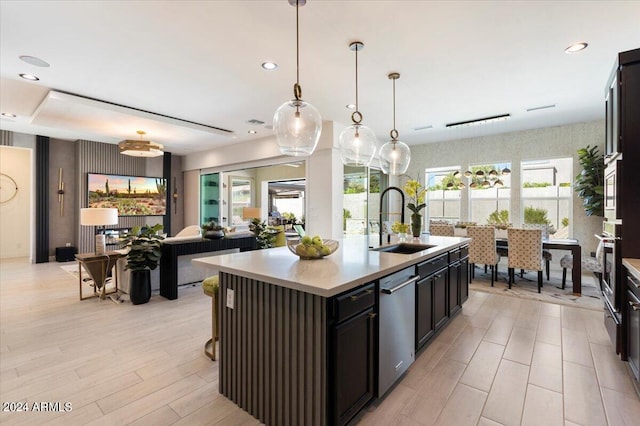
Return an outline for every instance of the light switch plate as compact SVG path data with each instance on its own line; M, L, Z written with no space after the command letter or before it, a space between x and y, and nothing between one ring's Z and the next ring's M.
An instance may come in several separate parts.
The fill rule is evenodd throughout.
M234 309L234 303L235 299L234 294L234 290L232 289L227 289L226 292L226 307L232 309Z

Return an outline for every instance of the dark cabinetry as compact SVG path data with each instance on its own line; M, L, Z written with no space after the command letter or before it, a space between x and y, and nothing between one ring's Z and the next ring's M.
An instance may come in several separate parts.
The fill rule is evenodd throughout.
M640 380L640 277L635 277L627 273L626 297L625 316L627 325L626 328L627 335L626 336L628 362L636 381Z
M468 247L463 247L450 253L446 253L435 258L417 265L417 273L421 278L416 285L416 350L421 349L439 329L446 325L450 318L460 310L462 305L468 298Z
M331 342L330 377L330 394L332 424L343 425L347 423L373 398L375 390L374 376L375 370L375 343L376 339L375 284L369 284L331 300L334 324L330 327Z

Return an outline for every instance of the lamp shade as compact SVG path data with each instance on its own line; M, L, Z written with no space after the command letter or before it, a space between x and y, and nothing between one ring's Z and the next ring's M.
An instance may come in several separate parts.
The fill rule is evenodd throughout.
M126 140L119 143L120 154L137 157L156 157L164 155L163 149L163 145L154 142L141 140Z
M274 116L273 123L273 128L276 134L279 149L282 154L294 156L304 156L311 155L315 149L319 140L322 129L322 119L317 109L312 105L302 100L298 100L294 99L286 102L279 107Z
M407 170L411 159L409 146L400 141L389 141L381 147L379 156L380 164L383 173L391 175L403 175Z
M243 219L248 219L261 218L261 210L260 208L250 207L244 207L243 210Z
M359 124L355 124L348 127L341 132L339 139L340 149L342 161L344 165L359 167L365 166L369 166L375 154L377 141L374 132L368 127Z
M118 210L115 208L82 208L80 212L80 224L86 226L97 226L114 225L118 223Z

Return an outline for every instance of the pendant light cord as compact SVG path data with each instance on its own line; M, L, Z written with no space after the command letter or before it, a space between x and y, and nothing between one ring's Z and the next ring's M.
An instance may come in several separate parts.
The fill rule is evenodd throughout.
M351 118L354 125L359 125L362 121L363 117L359 109L358 83L358 52L364 45L360 42L355 42L351 45L354 46L355 54L355 111L352 113ZM356 134L357 136L357 129Z
M396 102L396 97L395 82L398 77L399 79L399 74L394 73L389 75L389 77L393 82L393 129L390 131L391 141L394 145L394 150L398 137L398 132L396 128L396 108L395 110Z
M294 96L297 101L300 101L302 97L301 87L299 83L299 1L296 1L296 82L294 86Z

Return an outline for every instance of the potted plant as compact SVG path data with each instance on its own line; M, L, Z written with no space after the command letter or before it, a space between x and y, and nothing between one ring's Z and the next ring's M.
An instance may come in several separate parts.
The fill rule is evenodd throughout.
M404 185L403 189L410 201L406 206L412 211L411 218L411 228L413 237L419 237L421 232L422 220L421 210L426 207L425 198L426 190L418 180L409 179Z
M255 234L257 242L258 249L272 248L276 238L277 231L267 226L265 222L257 218L253 218L249 226L250 230Z
M219 225L216 221L205 222L201 225L203 237L210 239L217 239L222 238L225 236L223 227Z
M604 158L598 151L597 147L592 147L588 146L578 150L578 159L583 170L575 177L575 186L574 190L578 193L578 197L583 198L583 206L587 216L604 216L604 170L605 172Z
M153 226L134 227L129 235L124 238L125 246L128 250L126 255L127 261L126 269L130 269L130 288L129 292L131 301L134 305L147 303L151 295L151 286L150 271L157 268L161 255L161 245L164 237L157 234L164 227L160 223Z

